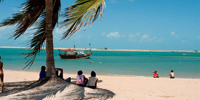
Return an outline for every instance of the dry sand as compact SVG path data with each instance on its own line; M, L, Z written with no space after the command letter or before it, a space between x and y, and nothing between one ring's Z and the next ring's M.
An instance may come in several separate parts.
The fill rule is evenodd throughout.
M174 78L176 79L162 78L143 77L125 76L111 76L97 75L97 78L100 80L97 87L101 89L104 91L103 89L112 91L115 95L114 94L112 98L109 99L116 100L200 100L200 79L194 79ZM4 72L5 82L12 82L29 81L38 80L39 74L39 72L35 72L15 71L5 70ZM71 77L72 77L72 81L75 81L76 74L64 74L64 78ZM0 99L9 99L13 98L19 94L13 94L12 97L6 96L5 98L4 96L0 97ZM92 94L91 92L97 93L97 91L90 89L85 89L84 91L89 93L87 94ZM68 86L68 88L64 88L68 90L72 90L76 87L77 89L77 86L73 85L74 86ZM98 96L108 95L106 92L102 92L101 95L99 92ZM66 93L64 92L60 92L55 95L63 95ZM26 94L29 91L23 91L24 92L20 94ZM51 100L55 100L56 96ZM86 75L87 78L90 75ZM32 90L32 91L36 91L37 90ZM94 98L89 98L92 99L96 99ZM29 92L30 93L31 89ZM98 92L100 91L99 89ZM77 96L72 96L75 97Z

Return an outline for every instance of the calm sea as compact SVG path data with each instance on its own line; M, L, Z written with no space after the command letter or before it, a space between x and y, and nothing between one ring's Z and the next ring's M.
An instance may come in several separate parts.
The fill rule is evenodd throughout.
M59 52L58 50L54 50L55 56L55 63L56 67L64 69L64 73L71 73L76 74L78 70L82 70L85 74L89 74L92 70L96 72L97 74L106 75L121 75L140 76L151 77L153 73L153 71L157 70L160 77L167 77L170 72L170 70L174 70L176 78L200 78L200 53L192 53L170 52L143 52L121 51L93 51L93 53L91 57L91 59L61 59L59 56ZM4 63L4 69L11 70L23 70L26 64L24 63L28 60L23 58L26 56L20 54L28 52L28 49L8 48L0 48L0 54L2 57L1 61L5 62ZM34 63L29 70L30 71L38 71L39 73L41 65L46 65L46 51L42 50L40 54L39 53ZM91 61L92 63L89 62ZM27 70L29 69L24 69Z

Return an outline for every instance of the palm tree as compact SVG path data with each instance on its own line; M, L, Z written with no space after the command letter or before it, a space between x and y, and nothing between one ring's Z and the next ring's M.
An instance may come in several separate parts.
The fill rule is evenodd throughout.
M16 39L25 33L27 29L37 23L35 21L39 22L39 23L35 29L36 30L33 34L33 38L30 41L30 52L28 53L23 53L27 56L24 58L29 58L25 67L25 68L29 66L29 69L32 64L33 64L37 54L40 50L46 39L46 59L47 73L47 77L51 77L56 78L55 71L54 57L53 50L53 36L52 32L58 22L58 16L61 4L60 5L60 0L26 0L28 1L22 4L22 9L17 13L12 15L12 17L10 18L5 19L4 21L0 23L0 27L6 26L9 25L16 25L16 30L12 36L15 40ZM63 40L67 37L71 38L70 37L77 31L82 27L86 26L93 23L98 17L98 15L101 19L103 10L104 10L105 2L104 0L76 0L74 5L71 6L66 8L65 13L61 15L67 18L59 23L62 27L66 27L66 31L64 33ZM0 4L2 1L4 0L0 0Z

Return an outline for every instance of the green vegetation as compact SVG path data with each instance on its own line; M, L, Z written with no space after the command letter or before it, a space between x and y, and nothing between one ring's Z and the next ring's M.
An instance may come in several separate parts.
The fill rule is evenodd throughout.
M198 50L194 50L194 52L198 52Z

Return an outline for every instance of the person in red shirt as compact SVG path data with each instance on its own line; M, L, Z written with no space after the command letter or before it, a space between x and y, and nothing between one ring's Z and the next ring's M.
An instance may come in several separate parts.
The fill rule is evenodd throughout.
M155 78L159 78L157 71L154 71L153 74L154 79Z

